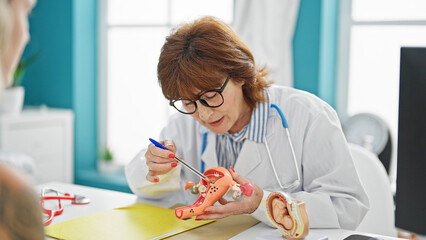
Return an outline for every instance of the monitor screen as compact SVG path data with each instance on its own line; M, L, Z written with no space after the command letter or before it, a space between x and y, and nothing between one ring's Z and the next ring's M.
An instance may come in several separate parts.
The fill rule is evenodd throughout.
M396 213L395 217L396 225L399 228L420 234L426 234L426 132L426 48L408 47L402 47L400 60L400 84L399 107L398 140L397 178L396 201Z

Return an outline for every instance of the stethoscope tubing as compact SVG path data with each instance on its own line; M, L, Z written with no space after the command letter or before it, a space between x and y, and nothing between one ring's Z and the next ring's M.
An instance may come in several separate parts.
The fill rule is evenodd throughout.
M75 197L71 196L44 196L40 198L43 200L75 200Z
M48 212L44 212L49 216L47 220L45 220L43 224L45 225L43 226L47 226L51 224L53 220L56 215L60 215L60 213L58 214L53 213L55 212L50 211Z
M49 216L44 222L44 226L46 226L50 224L53 220L55 216L61 215L64 210L61 200L70 200L72 205L84 205L90 203L90 201L88 198L78 195L72 195L68 193L63 193L57 190L48 188L43 188L42 191L40 198L42 211ZM58 205L59 209L58 210L54 210L46 209L44 206L44 201L47 200L58 200ZM49 196L45 195L46 193L47 192L53 192L57 194L53 196ZM65 194L63 195L59 195L60 194Z
M280 180L271 155L268 142L267 141L265 137L265 144L267 151L269 160L274 173L276 179L281 189L285 191L298 187L300 184L300 171L298 165L297 160L289 130L288 129L288 125L285 117L281 109L275 104L271 104L271 108L275 108L279 115L282 121L282 124L286 132L287 138L289 143L292 156L294 165L295 165L297 175L297 179L292 183L286 186L283 186Z
M46 226L50 224L53 220L55 216L61 215L64 209L60 200L63 199L62 196L45 196L41 197L41 201L42 199L41 205L43 212L47 214L48 215L48 219L43 222L44 226ZM59 209L58 210L54 210L46 209L44 207L44 200L59 200L58 207L59 205ZM71 198L68 196L63 196L69 198ZM72 200L70 199L65 199L68 200Z
M300 185L300 180L301 178L296 156L294 149L292 139L291 141L290 133L288 129L288 125L285 117L281 109L275 104L271 104L271 108L275 108L281 118L282 124L286 132L287 137L290 147L293 160L296 170L297 175L297 179L293 182L287 186L283 186L280 180L274 163L270 152L269 145L265 137L265 144L268 155L269 160L276 179L281 189L285 191L287 191L291 189L296 188ZM207 137L208 132L207 132L203 134L202 145L202 149L201 154L203 154L205 150L206 147ZM203 160L201 160L201 172L204 172L205 164Z

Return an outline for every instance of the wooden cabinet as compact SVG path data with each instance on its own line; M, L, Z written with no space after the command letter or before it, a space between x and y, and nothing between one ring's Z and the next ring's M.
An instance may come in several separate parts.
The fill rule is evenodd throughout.
M73 150L74 118L71 110L59 109L37 108L39 109L24 109L22 113L18 115L0 115L0 149L6 151L23 153L34 159L35 165L35 179L37 183L43 183L49 181L56 181L72 183L74 178L74 161Z

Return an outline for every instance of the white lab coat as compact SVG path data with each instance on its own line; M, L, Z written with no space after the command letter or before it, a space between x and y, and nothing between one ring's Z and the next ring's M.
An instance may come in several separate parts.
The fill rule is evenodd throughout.
M306 92L287 87L273 86L267 89L270 98L270 103L275 103L281 108L287 121L301 175L301 184L295 189L287 191L291 198L305 201L311 228L336 228L355 229L359 224L368 210L368 198L360 182L336 113L329 105L315 96ZM190 116L178 113L172 116L167 126L163 129L159 140L173 139L177 148L176 156L182 157L186 162L199 169L201 164L200 157L205 161L205 169L216 167L218 163L215 148L216 137L214 133L209 132L205 152L201 155L203 133L209 131ZM264 200L272 191L281 191L275 178L267 152L265 144L246 140L234 166L236 172L254 182L264 190ZM279 115L275 109L270 109L266 133L266 137L277 172L283 185L288 185L298 179L286 133ZM126 174L129 185L133 192L143 198L156 198L171 203L185 203L191 205L198 196L183 190L173 191L168 193L149 195L140 190L144 185L154 187L153 183L146 181L145 177L148 170L146 166L144 157L145 149L138 154L126 168ZM175 168L171 174L176 182L180 172L180 185L184 184L185 180L199 182L199 178L189 170L185 168ZM259 220L268 223L263 207L259 206L252 215Z

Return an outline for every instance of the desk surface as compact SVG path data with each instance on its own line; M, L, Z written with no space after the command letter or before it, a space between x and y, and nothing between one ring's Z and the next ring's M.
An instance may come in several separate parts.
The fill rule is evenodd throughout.
M98 212L130 205L137 202L137 197L132 194L125 193L108 190L89 187L85 186L56 182L48 182L50 183L40 184L35 187L36 191L40 192L43 187L50 187L68 193L82 195L90 198L91 203L87 205L65 205L63 214L55 217L52 224L58 223ZM310 229L311 232L327 236L329 240L341 240L350 235L355 234L361 234L388 240L399 239L390 237L380 236L374 234L364 233L340 229ZM273 231L274 229L269 227L262 223L259 223L247 230L242 232L230 239L236 240L241 239L254 239L258 236Z

